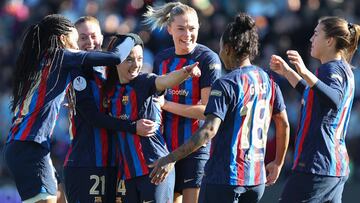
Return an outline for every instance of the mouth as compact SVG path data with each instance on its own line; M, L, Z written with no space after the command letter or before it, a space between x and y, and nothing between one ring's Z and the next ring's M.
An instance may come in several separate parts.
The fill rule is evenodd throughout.
M186 45L187 45L187 46L192 44L192 40L180 40L180 42Z

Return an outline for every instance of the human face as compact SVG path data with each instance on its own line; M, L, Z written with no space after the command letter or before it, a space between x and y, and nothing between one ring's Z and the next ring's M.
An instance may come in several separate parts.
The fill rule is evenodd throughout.
M131 51L128 57L121 64L117 65L117 69L120 81L120 83L124 84L125 83L129 83L129 82L137 77L143 64L143 50L142 46L138 45L136 45Z
M318 24L314 30L314 33L310 40L311 42L311 56L317 59L322 59L324 54L328 52L329 47L325 45L329 44L327 42L328 38L327 38L325 33L323 29L323 25L322 24Z
M189 54L194 48L195 48L198 35L199 26L198 21L197 15L192 12L188 12L182 15L175 16L173 22L171 22L167 29L169 33L172 37L174 43L175 49L176 54L181 55Z
M85 22L78 25L77 28L79 34L78 45L81 50L87 50L85 51L92 50L100 50L101 48L102 43L103 39L99 25L93 22L89 21L85 21Z
M69 34L65 36L64 37L63 44L64 42L65 48L74 49L78 50L79 48L77 44L78 38L78 33L76 29L75 28L71 28L71 30Z

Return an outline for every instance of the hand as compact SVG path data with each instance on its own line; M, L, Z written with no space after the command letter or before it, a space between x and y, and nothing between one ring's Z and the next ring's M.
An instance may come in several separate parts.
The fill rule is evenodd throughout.
M303 76L308 70L305 65L301 57L297 51L293 50L289 50L286 52L290 63L294 65L295 66L298 73Z
M163 157L157 160L153 163L149 165L149 167L154 169L152 171L150 174L151 182L157 185L164 181L165 179L168 175L173 169L175 164L175 162L171 162L171 161L168 156L164 157Z
M266 168L267 174L268 174L266 178L267 179L266 184L266 186L270 186L274 184L277 180L281 171L282 165L277 165L275 161L273 161L268 164L267 164L265 168Z
M192 77L200 77L201 75L201 71L198 66L199 62L196 62L196 63L183 67L183 68L186 72L187 73Z
M279 56L275 55L272 55L270 62L270 66L271 70L272 70L278 74L282 76L286 76L284 75L288 72L287 71L291 69L287 63Z
M136 122L136 134L140 136L147 137L153 136L156 129L156 123L150 120L146 119L141 119L137 121Z

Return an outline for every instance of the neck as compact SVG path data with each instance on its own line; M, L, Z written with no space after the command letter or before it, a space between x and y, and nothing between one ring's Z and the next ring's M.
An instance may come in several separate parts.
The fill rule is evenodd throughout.
M321 64L323 64L333 60L341 60L342 58L342 56L340 52L328 52L330 53L326 53L320 58Z
M233 67L230 69L235 69L241 67L239 68L243 68L243 67L252 65L249 58L247 56L245 59L241 60L242 59L237 59L235 60L230 62L230 67Z

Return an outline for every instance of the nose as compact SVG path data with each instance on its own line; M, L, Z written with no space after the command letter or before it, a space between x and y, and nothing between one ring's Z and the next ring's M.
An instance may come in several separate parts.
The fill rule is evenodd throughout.
M310 42L314 42L313 41L314 36L313 36L309 39Z

